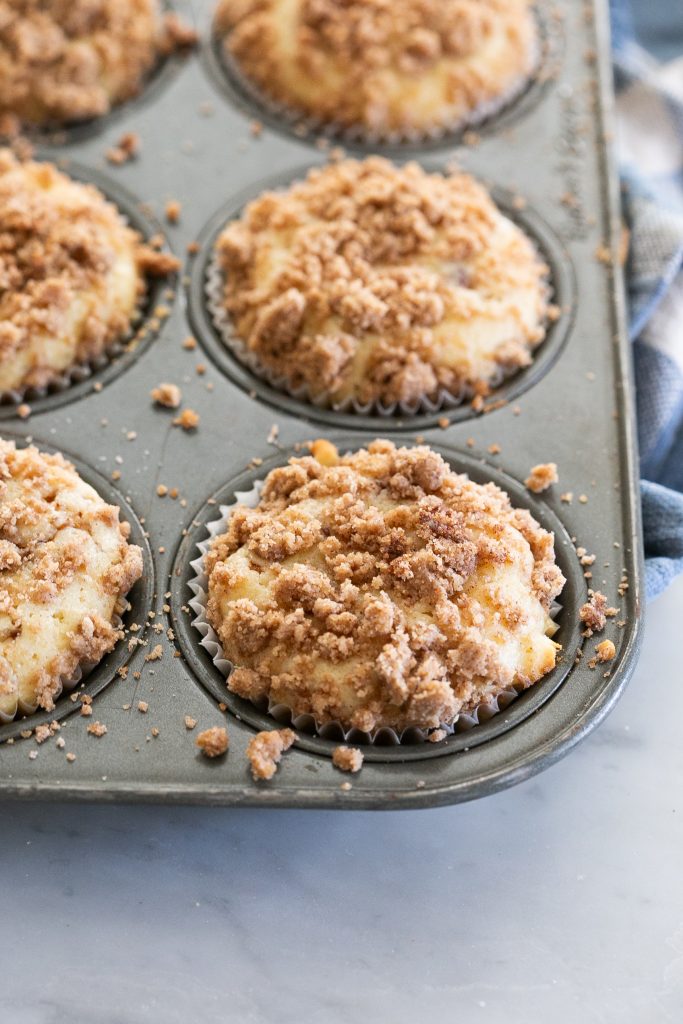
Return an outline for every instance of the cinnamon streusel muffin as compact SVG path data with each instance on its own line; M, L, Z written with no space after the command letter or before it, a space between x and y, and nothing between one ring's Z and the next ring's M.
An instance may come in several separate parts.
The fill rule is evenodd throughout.
M358 126L375 136L423 135L464 126L492 113L519 92L535 69L539 50L538 34L531 0L219 0L214 26L226 49L246 76L265 96L306 117L345 128Z
M119 508L107 505L61 456L41 453L33 446L17 450L14 444L0 439L0 716L7 718L40 707L51 711L65 681L73 679L79 668L92 666L111 650L123 634L117 622L127 593L142 574L141 549L128 543L129 525L119 522Z
M321 457L296 458L267 475L257 508L235 507L226 532L215 539L204 560L209 583L206 616L234 668L228 680L228 689L248 699L288 705L296 715L309 712L319 724L336 721L368 732L385 725L399 731L412 726L428 729L447 724L510 687L528 688L554 667L557 652L549 610L565 581L555 561L554 539L527 511L513 508L507 495L491 483L483 487L452 471L441 457L427 447L397 448L389 441L375 441L366 449L331 459L328 442L321 446Z
M0 150L0 392L44 386L75 364L91 361L127 334L145 288L145 274L170 270L157 253L151 252L116 210L95 187L75 182L49 163L20 162L7 150Z
M310 397L328 396L335 405L346 401L417 404L423 398L435 399L441 392L486 394L503 373L527 365L545 334L544 322L548 309L547 267L541 262L529 237L497 209L484 187L464 173L428 174L414 162L398 168L380 157L347 161L310 171L306 179L283 192L267 192L248 204L241 218L227 225L217 241L217 256L225 278L223 303L236 333L262 367L294 389L304 385Z
M194 33L184 28L175 15L161 17L159 0L0 0L0 124L8 127L14 119L18 124L36 126L77 122L105 114L115 105L137 94L160 54L193 41Z

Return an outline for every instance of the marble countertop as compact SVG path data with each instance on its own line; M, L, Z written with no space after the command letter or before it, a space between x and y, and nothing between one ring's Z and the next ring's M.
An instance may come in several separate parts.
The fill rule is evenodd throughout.
M357 1019L398 1024L435 1020L497 1024L612 1024L652 1024L680 1020L683 1007L683 810L681 806L683 689L678 635L683 614L683 580L650 609L642 659L629 689L606 723L558 765L514 789L471 804L430 811L355 813L7 803L0 808L0 869L3 877L0 1012L1 1024L227 1024L344 1024Z

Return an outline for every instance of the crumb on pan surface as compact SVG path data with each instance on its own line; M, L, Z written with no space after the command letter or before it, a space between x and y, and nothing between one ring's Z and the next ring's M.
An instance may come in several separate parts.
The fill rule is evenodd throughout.
M228 750L229 744L229 739L227 731L224 727L211 727L199 733L196 739L196 746L200 748L202 754L209 758L213 758L223 755Z
M383 158L371 157L361 161L349 160L310 171L305 179L282 192L266 192L247 205L241 217L227 225L217 241L217 256L225 278L223 302L236 333L265 369L295 388L305 385L312 396L327 394L331 399L412 403L437 396L443 388L458 396L464 389L486 395L499 376L530 364L533 350L544 339L548 292L547 271L526 233L499 211L483 186L464 173L430 174L413 162L398 168Z
M539 464L531 468L530 473L525 482L527 489L534 493L541 493L546 490L559 481L557 466L553 461L549 463Z
M250 763L253 778L257 781L271 779L275 774L283 753L290 748L297 737L292 729L280 729L282 730L262 731L252 738L247 747L247 757Z
M339 746L333 751L332 760L334 766L343 771L354 773L359 772L363 764L364 757L362 751L357 748Z
M0 149L0 391L44 386L73 365L90 361L127 335L145 289L145 273L155 273L154 258L169 255L150 251L117 211L94 186L74 181L50 163L20 162L6 149Z
M142 573L142 552L128 541L129 525L119 522L119 508L107 504L61 456L39 452L34 446L16 450L14 443L0 440L0 712L11 717L20 709L43 708L50 711L64 681L74 677L79 668L98 663L123 635L116 618L123 609L123 599Z
M554 538L525 510L512 508L508 496L492 484L481 486L452 471L440 456L426 447L399 448L381 439L354 453L338 457L336 465L323 465L312 457L295 458L267 475L257 508L234 507L225 533L215 538L204 562L209 581L206 615L234 669L228 680L228 689L252 701L268 700L289 706L294 714L311 713L319 724L336 721L366 731L385 725L400 731L408 727L436 728L511 686L529 687L555 666L557 652L549 610L565 581L555 561Z
M11 0L0 4L0 118L14 118L21 124L36 126L74 123L106 114L114 106L139 94L159 56L191 44L194 33L184 27L176 15L162 16L159 0L43 0Z
M214 27L228 54L236 60L243 73L268 97L309 118L345 127L359 126L380 137L393 133L423 133L460 128L486 109L501 105L525 83L534 71L539 50L532 0L345 0L219 0Z

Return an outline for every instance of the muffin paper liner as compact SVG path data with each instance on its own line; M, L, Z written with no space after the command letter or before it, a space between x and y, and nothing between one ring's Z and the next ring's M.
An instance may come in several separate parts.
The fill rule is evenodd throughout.
M313 395L306 383L294 387L285 376L278 376L260 362L257 355L249 350L244 341L237 335L231 318L223 304L225 277L215 250L207 267L205 286L205 295L209 314L220 339L233 355L257 377L263 380L276 390L284 392L293 398L319 408L330 409L337 412L385 417L430 414L458 407L475 396L473 387L464 386L456 393L442 387L435 398L425 396L414 402L395 402L387 405L377 399L364 403L352 397L336 403L329 392L320 392ZM514 367L507 369L499 366L487 381L490 393L521 371L525 367ZM545 338L530 351L531 357L545 343ZM551 301L552 289L548 281L546 300ZM539 258L545 263L544 255L539 252ZM550 325L546 322L546 331Z
M531 54L530 71L519 76L503 93L483 102L459 120L422 130L408 128L384 132L361 125L347 125L314 117L268 95L242 71L239 62L225 46L230 34L221 37L215 34L214 43L219 66L223 75L237 85L240 91L248 98L256 113L281 121L295 137L304 138L318 136L338 145L358 145L373 147L449 143L456 136L468 130L475 130L514 104L537 79L543 62L544 48L542 40L537 39Z
M73 675L61 677L59 686L52 696L55 703L64 692L70 692L78 687L101 661L83 661L77 668ZM4 712L0 709L0 724L6 724L20 717L26 717L27 719L41 709L38 704L32 705L18 699L16 711L12 714ZM123 627L122 615L129 606L124 597L117 605L117 609L112 621L114 628L119 629ZM27 721L27 729L31 723Z
M249 491L235 491L235 501L219 507L218 517L207 524L208 538L196 544L199 554L190 564L197 574L187 584L195 595L188 603L195 615L191 624L201 636L200 644L209 654L215 667L227 682L234 666L224 653L216 633L205 617L208 594L208 578L204 568L204 559L214 538L225 532L232 510L239 505L256 508L265 482L259 479ZM370 734L355 728L347 729L339 722L320 723L310 714L295 715L291 708L284 704L264 700L252 703L259 711L268 713L277 725L288 726L308 735L315 735L326 740L359 744L393 745L429 742L430 734L436 731L410 727L400 733L386 726L379 727ZM465 732L489 720L510 705L522 693L522 688L510 687L488 701L483 702L470 712L460 714L454 723L438 726L449 735ZM556 603L550 613L553 618L559 613L561 606Z

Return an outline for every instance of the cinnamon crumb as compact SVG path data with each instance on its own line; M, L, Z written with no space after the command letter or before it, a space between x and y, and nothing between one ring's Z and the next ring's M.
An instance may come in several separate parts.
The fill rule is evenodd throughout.
M95 737L99 738L107 733L107 727L102 722L96 721L87 726L87 732Z
M219 727L215 726L207 729L199 733L196 739L196 746L199 747L203 755L209 758L214 758L225 754L229 746L229 739L227 731L224 727Z
M281 729L283 730L262 731L252 738L247 747L247 756L250 762L252 775L255 780L270 780L276 772L283 752L290 748L297 737L291 729Z
M158 384L156 388L153 388L150 394L153 400L157 402L158 406L162 406L166 409L177 409L182 399L182 393L177 384Z
M535 493L541 493L559 481L556 464L552 462L551 463L541 464L532 467L530 474L525 481L526 488Z
M183 430L188 431L194 430L198 427L200 420L199 415L193 410L189 408L185 408L180 415L173 420L173 426L180 426Z
M343 771L354 773L359 772L363 764L364 757L362 751L357 748L338 746L333 753L332 759L334 766Z
M169 200L165 206L165 215L168 222L174 225L179 222L182 208L181 203L177 200Z

